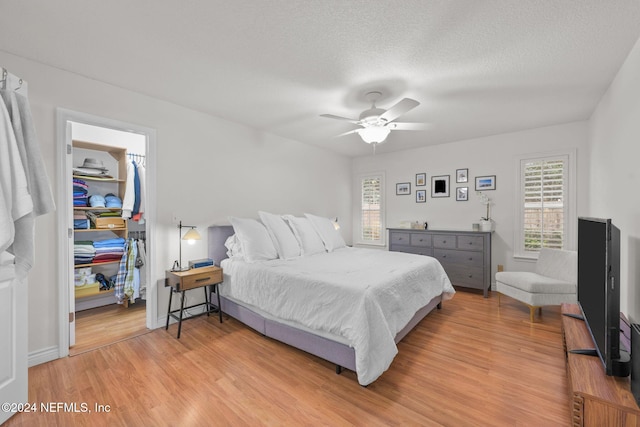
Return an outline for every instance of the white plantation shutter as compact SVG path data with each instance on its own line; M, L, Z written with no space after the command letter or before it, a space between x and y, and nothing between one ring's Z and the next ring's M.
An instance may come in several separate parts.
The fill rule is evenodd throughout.
M383 235L382 198L382 193L383 179L382 175L370 175L361 177L361 209L360 242L367 244L383 244Z
M526 253L538 252L542 247L564 249L566 244L567 216L567 183L568 155L554 157L522 160L521 165L521 208L522 231L523 235L521 249Z

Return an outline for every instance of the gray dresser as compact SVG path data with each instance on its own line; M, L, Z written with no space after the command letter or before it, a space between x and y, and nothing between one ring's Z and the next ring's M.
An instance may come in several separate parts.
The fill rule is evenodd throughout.
M441 230L397 229L389 228L389 250L431 256L439 260L454 286L483 290L484 298L488 297L491 283L491 232L457 231Z

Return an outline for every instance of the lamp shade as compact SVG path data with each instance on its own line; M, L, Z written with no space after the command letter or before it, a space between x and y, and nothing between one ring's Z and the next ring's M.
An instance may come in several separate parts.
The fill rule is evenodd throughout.
M388 127L380 126L370 126L365 128L358 131L358 133L364 142L371 144L372 143L380 143L384 141L390 133L390 129Z
M193 244L196 240L201 240L201 237L199 233L193 228L189 230L188 230L182 238L182 240L187 240L189 244Z

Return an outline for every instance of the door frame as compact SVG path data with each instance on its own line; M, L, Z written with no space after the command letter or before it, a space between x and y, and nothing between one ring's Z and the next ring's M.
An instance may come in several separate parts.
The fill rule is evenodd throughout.
M62 108L56 108L56 135L58 159L57 183L58 191L57 209L58 237L58 275L59 335L58 339L59 357L65 357L69 355L70 334L69 328L70 318L70 280L73 276L72 265L73 255L70 250L69 238L69 231L72 227L70 203L71 197L71 186L68 181L72 166L66 147L72 143L69 121L120 131L140 134L146 137L146 203L147 211L145 215L146 219L147 241L155 242L156 216L156 133L155 129L79 112ZM146 327L150 329L158 328L157 313L158 297L157 280L155 272L155 249L153 244L147 246L146 269L147 282Z

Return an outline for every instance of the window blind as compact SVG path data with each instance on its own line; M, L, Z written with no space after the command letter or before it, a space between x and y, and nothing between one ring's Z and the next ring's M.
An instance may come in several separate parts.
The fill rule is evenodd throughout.
M362 196L361 201L361 238L363 242L378 243L382 241L382 228L381 205L381 192L382 180L379 175L374 177L364 177L361 182L361 192Z
M562 249L564 245L565 231L565 202L566 160L561 158L532 161L525 161L523 170L524 198L523 220L524 242L524 250L538 252L541 247Z

